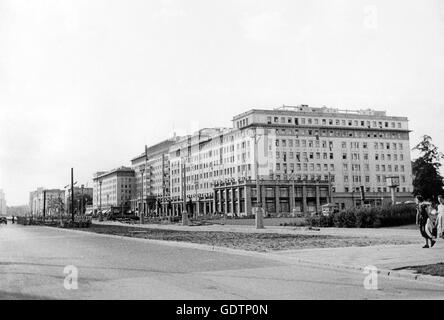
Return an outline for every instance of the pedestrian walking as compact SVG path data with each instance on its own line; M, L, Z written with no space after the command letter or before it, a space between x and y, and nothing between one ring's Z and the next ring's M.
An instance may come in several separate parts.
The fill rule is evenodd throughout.
M437 214L438 216L437 208L434 203L431 203L428 207L429 216L426 223L425 230L431 241L434 241L431 245L433 248L434 242L436 242L437 234Z
M428 205L424 201L423 197L421 196L417 196L416 198L417 208L416 223L419 227L420 233L422 237L426 240L426 244L422 247L425 248L429 248L429 239L432 247L433 247L435 243L435 241L428 235L426 231L426 227L429 216L428 209L427 210Z

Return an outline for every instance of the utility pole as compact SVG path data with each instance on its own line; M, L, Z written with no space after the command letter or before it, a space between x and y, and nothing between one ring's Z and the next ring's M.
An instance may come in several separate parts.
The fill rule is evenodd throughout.
M72 218L72 222L74 222L74 183L73 172L73 168L71 168L71 210Z
M162 154L162 197L161 212L161 216L163 217L165 216L164 212L165 204L165 154Z
M43 221L45 221L46 209L46 190L43 190Z
M142 182L141 188L142 186L141 195L141 201L140 206L141 206L139 211L140 218L139 223L142 224L143 224L143 220L144 204L144 196L143 192L144 190L144 174L145 168L141 168L140 170Z
M102 188L102 181L103 180L99 179L99 221L103 221L102 211L101 207L102 201L102 193L101 195Z
M186 168L185 159L184 162L182 165L182 192L183 202L182 221L182 225L188 225L188 215L187 211L186 192Z
M82 216L84 212L84 193L83 195L84 190L84 186L82 183L81 188L81 207L80 212Z

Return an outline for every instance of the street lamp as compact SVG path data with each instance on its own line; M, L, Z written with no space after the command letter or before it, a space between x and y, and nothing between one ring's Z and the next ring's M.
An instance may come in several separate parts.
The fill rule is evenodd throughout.
M187 208L186 197L187 199L186 192L186 170L185 157L183 157L182 170L182 194L183 202L182 221L182 225L188 225L188 217Z
M256 183L256 187L257 211L255 216L256 228L257 229L262 229L264 228L263 217L263 210L261 200L261 195L260 186L259 175L258 146L258 142L260 138L257 133L257 128L254 128L251 132L251 133L250 137L254 139L254 155L255 167Z
M82 183L81 188L81 205L80 214L83 215L84 211L84 186Z
M103 221L102 211L101 207L102 201L102 197L101 193L102 189L102 182L103 182L100 178L99 183L99 221Z
M198 209L199 205L200 207L200 202L198 196L198 192L199 184L198 180L195 180L195 189L196 205L196 210L194 214L195 218L197 217L198 212L200 212L200 208Z
M141 178L141 197L140 208L139 212L140 218L139 223L142 224L143 224L144 205L144 176L145 168L143 167L140 168Z

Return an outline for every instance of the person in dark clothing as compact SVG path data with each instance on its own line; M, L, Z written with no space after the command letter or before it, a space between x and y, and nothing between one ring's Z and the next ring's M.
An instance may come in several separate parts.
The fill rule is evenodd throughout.
M429 244L428 242L430 239L431 247L433 247L435 243L435 241L431 238L430 238L426 231L426 227L427 221L429 217L428 209L428 205L424 202L424 200L422 196L417 196L416 198L417 208L416 223L419 227L420 232L421 236L425 238L426 242L425 246L422 247L425 248L429 248Z

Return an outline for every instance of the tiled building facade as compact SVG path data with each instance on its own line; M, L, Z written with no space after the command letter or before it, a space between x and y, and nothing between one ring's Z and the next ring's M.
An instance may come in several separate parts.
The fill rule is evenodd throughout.
M412 182L408 119L404 117L392 117L381 111L367 110L352 111L327 108L314 108L302 105L294 107L286 106L270 110L254 109L233 117L233 128L205 128L191 135L166 140L146 149L145 153L131 160L131 166L134 176L134 191L131 200L131 209L161 215L180 215L184 208L195 215L222 213L237 215L251 214L258 200L269 215L319 211L324 203L335 203L342 208L364 204L378 205L391 200L386 177L398 176L400 183L396 193L400 201L411 200ZM144 175L144 187L142 195L142 171Z

